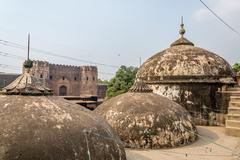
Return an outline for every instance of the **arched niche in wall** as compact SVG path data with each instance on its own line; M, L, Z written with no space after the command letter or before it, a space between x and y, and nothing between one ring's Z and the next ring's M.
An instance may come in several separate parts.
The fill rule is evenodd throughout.
M59 87L59 96L66 96L67 94L67 87L64 85L63 85Z

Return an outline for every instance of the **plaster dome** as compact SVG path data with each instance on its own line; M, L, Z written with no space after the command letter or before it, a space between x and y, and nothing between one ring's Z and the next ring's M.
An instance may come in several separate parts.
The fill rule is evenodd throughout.
M179 39L172 43L170 47L156 54L143 63L139 70L137 74L137 78L143 80L147 81L147 83L176 82L192 82L223 83L234 83L234 74L231 67L228 62L221 57L216 54L204 49L193 46L195 45L183 36L185 32L182 23L180 31L181 36Z
M195 125L191 122L191 117L187 111L182 107L176 103L156 94L152 93L152 91L145 83L141 82L135 82L132 88L128 92L115 97L108 100L99 106L95 111L105 119L116 131L120 137L125 143L125 147L136 148L164 148L180 146L188 144L195 141L197 138L196 134L197 132Z
M15 159L28 160L32 159L37 160L48 160L52 159L59 160L70 160L101 159L112 159L113 156L116 159L126 159L124 148L121 141L112 128L101 118L97 115L87 110L80 106L67 101L59 97L49 96L50 90L39 81L26 72L18 78L1 92L0 99L0 124L1 128L0 133L0 160L11 160Z

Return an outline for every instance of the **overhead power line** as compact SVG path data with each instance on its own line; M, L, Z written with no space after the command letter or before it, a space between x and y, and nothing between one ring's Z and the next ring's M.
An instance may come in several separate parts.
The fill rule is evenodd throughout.
M42 50L40 49L35 48L31 48L32 51L39 52L48 55L56 57L58 57L66 59L75 60L73 61L78 61L90 64L105 66L115 68L119 68L120 66L111 65L107 64L94 62L80 59L75 58L61 55L51 52ZM0 44L7 46L26 50L27 48L28 47L17 43L4 40L0 39ZM26 57L20 56L6 52L0 51L0 56L8 57L18 59L24 60L25 58ZM101 72L97 72L100 74L105 75L116 75L113 73ZM1 68L3 68L2 66Z
M110 75L112 76L116 74L114 73L102 72L98 72L99 74Z
M17 55L6 52L0 51L0 56L8 57L18 59L25 60L26 58L22 56Z
M20 69L22 67L11 65L5 64L1 64L0 62L0 66L4 68L11 67Z
M218 19L226 26L232 31L238 35L239 36L240 36L240 32L239 32L226 22L216 13L210 8L201 0L200 1L213 15Z
M6 52L0 51L0 56L13 58L21 60L25 60L27 58L24 57L9 53L10 52ZM21 68L17 66L13 66L4 64L0 64L0 68L4 68L18 70ZM99 74L106 75L111 75L111 76L116 74L112 73L104 72L98 72ZM9 68L10 66L13 67L15 68Z
M0 68L8 69L13 70L20 70L21 68L17 66L10 65L6 64L1 64L0 62Z
M35 48L31 48L32 51L40 53L47 55L54 56L54 57L58 57L71 60L85 63L96 65L102 66L115 68L119 68L120 66L113 65L102 63L92 61L76 58L63 55L58 54L48 51L47 51L40 49ZM14 42L13 42L0 39L0 44L7 46L26 50L27 48L28 47Z

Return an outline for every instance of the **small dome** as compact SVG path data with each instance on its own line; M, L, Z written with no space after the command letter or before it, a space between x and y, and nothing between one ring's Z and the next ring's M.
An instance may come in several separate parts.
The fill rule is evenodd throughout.
M171 47L160 52L156 54L150 58L145 62L143 64L140 68L137 74L137 78L143 80L147 81L148 83L155 82L162 82L166 81L171 82L203 82L212 83L210 82L217 83L235 83L233 78L234 74L229 63L219 56L211 52L201 48L195 47L192 42L183 37L185 30L181 33L181 37L177 40L171 44Z
M141 83L135 83L130 92L126 93L110 99L105 102L96 108L96 112L109 122L109 123L117 132L120 137L125 143L125 147L138 148L159 148L174 147L178 146L185 145L194 141L197 139L196 132L197 132L195 127L191 120L191 117L187 111L182 107L176 103L156 94L148 91L151 90L145 86L140 87Z

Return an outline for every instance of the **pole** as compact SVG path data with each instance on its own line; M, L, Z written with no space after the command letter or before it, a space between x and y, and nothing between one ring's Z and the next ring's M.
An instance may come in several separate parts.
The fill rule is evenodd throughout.
M27 60L29 60L29 56L30 48L30 32L28 35L28 49L27 56Z
M141 57L139 57L139 69L141 65Z

